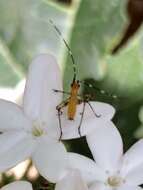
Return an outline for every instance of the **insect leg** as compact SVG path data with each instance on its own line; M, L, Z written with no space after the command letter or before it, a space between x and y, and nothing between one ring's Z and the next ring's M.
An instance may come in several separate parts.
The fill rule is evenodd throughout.
M71 93L69 92L67 92L60 90L53 89L53 91L57 93L61 93L71 95Z
M93 108L91 104L87 101L87 103L93 112L95 116L99 118L100 117L102 116L100 115L98 115Z
M62 115L61 109L58 109L58 118L60 131L59 141L61 141L62 136L63 132L62 132L61 119L61 113Z
M69 102L69 98L63 101L58 105L56 107L57 110L61 110L63 107L67 106L68 102Z
M78 128L78 132L81 138L81 130L80 132L82 123L85 110L85 108L86 102L83 102L83 110L81 114L81 117L80 122Z
M67 105L69 100L70 99L68 99L64 101L56 107L56 108L58 112L58 119L59 123L60 133L59 141L61 141L62 135L63 134L62 129L61 120L61 116L62 112L61 109Z

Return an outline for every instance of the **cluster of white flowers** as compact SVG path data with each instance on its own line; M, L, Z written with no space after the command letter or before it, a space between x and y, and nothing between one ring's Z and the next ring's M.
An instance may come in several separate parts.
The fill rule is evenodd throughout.
M63 93L55 93L52 89L57 89L62 91L62 79L60 71L55 59L52 55L46 54L42 54L35 58L29 68L23 100L23 106L21 107L11 102L0 99L0 168L0 172L3 172L13 167L27 158L31 158L39 173L46 179L51 182L56 184L55 190L110 190L133 190L142 189L139 185L143 184L143 140L139 141L134 145L123 155L123 144L120 134L112 121L115 111L111 105L99 102L90 102L96 113L102 116L96 118L90 107L86 106L85 112L82 123L81 131L81 135L86 137L87 142L93 156L94 160L88 158L79 154L68 152L67 151L63 143L59 141L60 131L59 122L57 114L56 106L62 102ZM84 104L77 105L77 112L74 121L69 121L67 117L67 107L63 108L61 116L62 130L62 139L67 139L80 138L78 130L78 126L80 122L83 105ZM21 181L17 181L5 186L0 190L32 190L32 186L29 182Z

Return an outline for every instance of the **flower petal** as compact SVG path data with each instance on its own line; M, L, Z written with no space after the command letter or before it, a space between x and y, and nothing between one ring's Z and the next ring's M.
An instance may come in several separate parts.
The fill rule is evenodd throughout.
M123 153L123 147L122 140L120 134L117 129L111 121L108 121L106 127L99 127L96 129L95 130L93 134L87 136L87 142L95 160L97 164L98 165L105 170L109 171L113 171L117 169L118 165Z
M94 184L90 185L89 190L112 190L112 188L108 186L104 186L106 185L104 183L96 182L97 183L92 183Z
M0 99L0 131L2 132L10 130L21 130L30 128L31 124L29 120L28 119L24 114L22 109L17 105L14 103L4 100Z
M29 182L23 181L18 181L11 183L1 188L0 190L32 190L32 186Z
M138 185L139 185L143 184L143 164L140 164L139 166L132 170L127 174L125 178L127 183L131 185L135 185L133 186Z
M105 124L105 121L112 119L113 116L115 112L115 109L110 105L105 103L97 102L89 102L89 104L87 103L86 102L84 115L83 117L80 131L82 136L92 133L92 132L96 127L101 126ZM83 111L83 103L79 105L77 105L77 109L76 114L74 120L70 120L68 119L67 110L67 105L66 107L62 109L61 122L63 133L62 139L64 139L79 138L80 136L78 130L79 125L81 120L81 114ZM95 112L99 117L95 116ZM89 105L90 103L91 107ZM92 106L92 110L91 108ZM94 113L93 111L94 109Z
M123 158L123 162L122 171L121 171L123 176L127 176L126 177L131 183L132 184L138 185L143 183L143 156L142 158L143 152L143 140L140 140L132 146L125 154Z
M77 170L71 170L65 177L56 184L55 190L65 190L63 189L70 190L88 190L88 188L81 176L79 171Z
M27 79L25 91L24 96L24 110L27 115L34 120L43 121L41 122L48 124L47 128L48 127L52 126L53 127L57 112L56 111L56 106L61 102L62 98L62 93L56 93L52 90L55 89L62 90L62 79L60 75L60 70L55 59L52 55L48 54L41 54L35 58L29 68L29 71ZM56 120L56 124L57 126L57 122Z
M96 114L101 115L101 119L110 120L112 119L115 113L115 109L112 105L105 103L101 102L97 102L93 101L94 102L89 102L93 108L96 113Z
M15 166L15 165L28 158L32 155L31 154L35 147L35 142L25 133L21 131L19 132L7 132L3 134L0 135L0 148L1 146L0 153L0 172L6 171L6 170L11 168Z
M66 150L64 146L61 142L49 139L46 135L45 137L40 138L39 144L35 152L32 157L32 159L36 167L40 174L44 177L49 181L53 182L53 183L57 182L57 180L64 175L65 168L67 167L67 154Z
M73 153L68 153L69 165L69 169L78 169L80 171L83 178L88 184L94 182L95 180L104 181L106 178L106 174L101 170L103 169L98 168L98 167L94 161L86 157L79 154Z

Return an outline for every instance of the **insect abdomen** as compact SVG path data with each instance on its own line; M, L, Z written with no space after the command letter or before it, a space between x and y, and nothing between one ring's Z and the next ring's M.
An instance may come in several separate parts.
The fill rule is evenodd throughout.
M68 105L68 113L67 113L69 121L70 120L74 120L75 114L76 114L77 102L77 97L74 97L70 98Z

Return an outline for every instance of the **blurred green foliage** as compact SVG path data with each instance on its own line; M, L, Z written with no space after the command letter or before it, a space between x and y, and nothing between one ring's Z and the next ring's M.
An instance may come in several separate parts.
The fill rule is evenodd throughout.
M138 116L139 110L143 101L143 97L142 93L143 89L143 66L141 48L142 30L140 29L136 35L117 55L113 56L110 55L111 50L120 39L128 21L125 9L127 1L123 0L110 0L112 1L103 0L105 1L95 0L86 1L82 0L77 12L71 33L70 40L70 45L77 63L78 71L78 77L83 80L87 80L92 79L91 83L100 88L103 89L112 94L115 94L119 97L116 101L110 98L110 99L104 96L100 96L98 92L88 89L88 93L92 91L92 93L96 94L96 100L112 103L116 108L117 111L115 116L114 121L117 126L122 133L126 149L131 146L135 140L134 135L135 130L139 127L140 123ZM73 75L71 61L69 56L67 56L65 73L65 79L64 81L67 90ZM87 89L83 92L86 93Z
M141 28L136 35L117 55L113 56L110 55L110 51L120 38L127 22L127 16L125 10L127 0L75 0L71 5L67 6L54 0L1 0L0 5L0 86L9 87L13 87L25 76L28 66L32 57L40 53L52 52L56 57L64 72L64 86L66 90L69 90L71 81L73 76L73 70L71 60L62 41L57 35L53 28L49 23L49 19L52 19L68 42L71 48L77 64L78 71L77 75L79 79L88 81L98 87L118 96L117 100L100 95L99 93L92 89L83 88L83 93L89 93L96 94L96 100L111 103L116 107L117 112L114 118L114 122L122 133L126 150L135 140L134 133L141 123L138 117L139 111L143 101L143 74L142 39L143 33ZM68 146L70 149L83 154L90 155L89 151L84 138L83 139L74 141L69 141ZM140 114L140 118L143 118L143 114ZM142 137L143 135L138 135L138 137ZM141 134L141 130L137 133Z
M33 57L34 56L40 53L54 52L57 57L58 57L61 47L60 41L54 32L53 28L49 23L49 19L51 19L58 23L58 25L63 25L66 20L68 15L66 10L64 7L60 7L50 1L42 0L43 1L35 0L11 0L13 1L5 0L0 0L0 24L1 22L0 29L0 69L1 67L0 75L1 73L0 82L0 86L14 86L21 78L25 76L28 66L28 65ZM63 33L64 27L61 30Z

